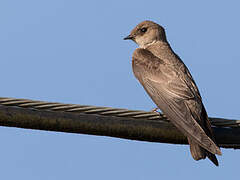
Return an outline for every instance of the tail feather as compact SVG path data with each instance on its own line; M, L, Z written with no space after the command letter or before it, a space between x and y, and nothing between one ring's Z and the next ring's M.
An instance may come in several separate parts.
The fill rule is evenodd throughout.
M205 159L207 156L217 167L218 165L218 161L215 155L206 150L200 146L195 142L192 139L188 138L188 140L190 147L190 151L193 158L194 159L198 161L198 160Z
M193 158L193 159L198 160L207 158L206 157L206 155L205 150L192 140L189 138L188 137L188 141L190 146L190 151Z
M216 157L215 154L213 154L199 145L199 144L192 139L188 138L189 146L190 144L190 149L192 157L196 160L205 159L207 156L216 166L220 165L218 163L218 161ZM204 107L203 105L202 108L201 116L199 118L198 114L194 114L193 112L193 116L197 119L199 124L203 129L207 136L211 138L216 145L217 145L211 126L210 119L209 121L207 113ZM221 151L219 148L216 154L221 155Z

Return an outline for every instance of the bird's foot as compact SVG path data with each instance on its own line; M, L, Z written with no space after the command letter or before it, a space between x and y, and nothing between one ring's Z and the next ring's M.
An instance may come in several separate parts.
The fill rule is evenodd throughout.
M160 117L166 118L166 117L161 111L158 107L155 108L150 111L153 112L158 113Z
M157 107L153 109L152 108L151 112L155 112L159 113L158 109L159 110L161 110Z

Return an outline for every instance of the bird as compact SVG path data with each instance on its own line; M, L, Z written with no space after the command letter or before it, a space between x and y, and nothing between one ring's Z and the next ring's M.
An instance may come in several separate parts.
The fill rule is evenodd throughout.
M168 118L176 128L186 136L190 147L190 151L193 159L198 161L207 157L217 166L219 165L216 155L222 155L221 151L216 142L206 110L203 104L201 96L197 86L190 72L184 63L180 58L173 50L167 40L165 30L162 26L152 21L146 20L137 25L124 40L133 40L139 47L133 52L132 59L132 68L135 76L156 105Z

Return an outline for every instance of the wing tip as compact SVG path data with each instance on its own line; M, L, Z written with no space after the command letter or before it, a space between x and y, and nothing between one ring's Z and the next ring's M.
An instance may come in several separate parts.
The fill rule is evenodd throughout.
M215 143L212 144L213 145L212 148L205 148L207 150L213 154L220 155L221 157L222 153L220 149ZM204 148L204 147L203 148Z
M216 154L221 156L222 154L222 153L219 147L218 147L216 151Z

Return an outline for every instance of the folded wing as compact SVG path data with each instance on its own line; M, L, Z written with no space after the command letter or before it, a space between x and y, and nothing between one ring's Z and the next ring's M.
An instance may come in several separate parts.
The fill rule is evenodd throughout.
M219 148L209 136L211 136L211 133L206 133L203 128L207 125L210 125L211 122L203 122L203 118L201 118L203 107L200 95L198 90L189 72L184 64L183 64L180 59L179 64L174 65L166 63L162 60L155 56L149 51L145 49L137 48L133 55L133 70L134 74L143 86L146 91L154 102L178 129L185 135L193 139L201 146L205 149L214 154L222 154ZM209 120L205 118L205 121Z

